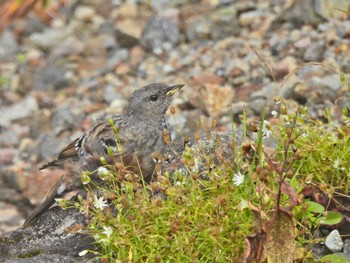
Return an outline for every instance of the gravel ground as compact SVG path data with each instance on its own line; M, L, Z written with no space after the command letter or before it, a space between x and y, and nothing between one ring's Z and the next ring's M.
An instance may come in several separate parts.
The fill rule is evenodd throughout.
M231 130L231 106L233 110L233 120L239 124L239 116L246 104L248 116L258 118L266 104L268 109L267 119L271 117L270 112L278 108L273 99L283 95L292 110L299 105L308 105L311 116L317 119L325 119L324 109L328 108L334 119L340 121L341 107L345 103L350 103L345 98L346 91L340 80L340 73L344 71L347 81L350 76L350 22L346 13L338 10L348 10L350 4L345 0L330 1L314 0L295 1L273 0L249 1L240 0L166 1L71 0L67 1L53 1L47 9L50 19L42 20L33 12L11 23L0 36L0 233L11 230L19 226L30 209L29 200L34 204L39 202L49 187L60 176L61 171L37 171L38 164L53 157L70 141L89 128L97 119L112 113L120 114L134 90L152 82L163 82L171 84L186 83L186 87L174 100L176 115L169 120L186 134L191 134L195 128L195 120L201 120L203 131L210 128L212 119L217 118L217 131ZM286 76L305 63L310 63L284 81Z

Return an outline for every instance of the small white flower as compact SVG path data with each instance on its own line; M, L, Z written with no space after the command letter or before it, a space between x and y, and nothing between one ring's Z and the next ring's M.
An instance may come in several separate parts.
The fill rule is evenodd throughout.
M79 256L83 256L87 254L89 251L88 250L84 250L80 252L79 251Z
M277 118L278 114L278 112L274 110L271 112L271 113L273 117Z
M244 175L239 172L235 174L232 180L234 185L238 186L242 184L244 181Z
M236 208L238 209L236 210L242 211L246 208L248 207L248 202L246 200L242 199L239 204L238 204Z
M265 138L271 137L270 136L272 133L270 123L267 121L265 119L263 124L262 131L262 136Z
M99 197L98 200L96 196L94 196L94 204L95 208L100 209L98 210L103 210L106 206L107 208L107 202L106 199L105 201L103 197Z
M339 158L335 160L333 164L333 166L335 169L339 169L341 165L341 161Z
M200 164L198 158L195 158L194 161L194 166L192 168L192 172L197 173L199 172Z
M99 167L97 170L99 175L100 175L104 176L109 174L108 168L107 170L105 167Z
M111 236L112 232L113 234L113 229L110 227L103 226L104 231L102 233L106 235L107 237Z

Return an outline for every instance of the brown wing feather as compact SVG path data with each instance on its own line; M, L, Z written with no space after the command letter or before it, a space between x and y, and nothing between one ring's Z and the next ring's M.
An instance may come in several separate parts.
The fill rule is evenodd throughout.
M56 159L45 164L40 167L39 170L41 170L50 167L63 167L64 163L65 160L70 159L74 159L78 158L78 155L76 149L78 143L79 145L79 143L85 135L82 136L78 138L73 141L68 145L61 151Z

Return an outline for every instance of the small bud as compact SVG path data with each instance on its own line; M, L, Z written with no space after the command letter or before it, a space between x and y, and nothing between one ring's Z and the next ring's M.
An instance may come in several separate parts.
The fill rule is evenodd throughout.
M212 127L214 130L217 126L217 119L213 119L212 122Z
M169 145L171 142L171 138L169 133L167 129L163 129L162 133L164 142Z
M171 106L170 108L170 112L173 116L176 112L175 107Z

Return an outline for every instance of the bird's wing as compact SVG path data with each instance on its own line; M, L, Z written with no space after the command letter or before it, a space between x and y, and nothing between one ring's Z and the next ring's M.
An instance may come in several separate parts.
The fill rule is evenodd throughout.
M62 167L63 169L64 163L67 159L77 160L78 158L78 153L77 148L81 146L80 145L83 139L86 135L86 133L81 136L77 138L74 140L63 149L58 155L57 159L56 159L45 164L40 167L39 170L41 170L50 167Z
M122 155L126 149L120 148L117 147L117 143L115 139L117 138L120 145L125 145L125 136L121 136L115 135L113 128L108 122L104 121L105 122L101 122L88 132L77 138L69 144L61 151L56 159L45 164L39 168L41 170L50 167L64 167L65 160L77 161L81 158L88 156L107 156L108 148L111 147L114 153L114 156ZM122 116L115 116L112 118L119 131L119 126L123 126L122 121ZM130 146L132 146L132 140L128 140Z

